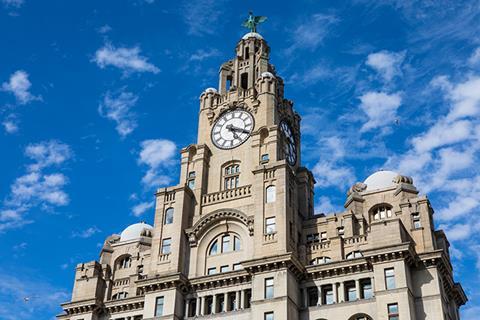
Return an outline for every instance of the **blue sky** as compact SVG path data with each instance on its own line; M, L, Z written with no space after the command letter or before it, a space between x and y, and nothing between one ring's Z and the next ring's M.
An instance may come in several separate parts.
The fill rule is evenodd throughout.
M480 263L480 171L477 166L480 158L480 1L305 1L247 1L209 0L168 2L157 0L62 1L0 0L0 146L3 151L0 160L0 319L50 319L60 311L58 304L68 299L73 282L74 264L96 259L104 238L139 220L153 221L153 193L156 187L175 184L178 178L179 150L196 140L198 97L205 88L217 85L217 71L220 64L232 57L236 42L246 31L239 26L249 10L269 17L259 30L272 48L271 60L286 83L286 94L302 117L302 162L314 172L317 182L315 191L317 212L341 211L349 186L381 168L394 170L413 177L422 194L428 194L434 207L437 227L444 228L450 239L456 280L461 281L470 299L462 309L463 319L474 320L480 311L479 277Z

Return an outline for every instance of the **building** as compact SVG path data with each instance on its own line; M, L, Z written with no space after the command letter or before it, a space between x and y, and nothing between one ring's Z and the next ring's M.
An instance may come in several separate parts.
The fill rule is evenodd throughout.
M459 307L468 301L461 285L454 282L448 242L443 231L434 229L433 220L434 212L427 197L420 196L411 178L389 171L380 171L351 187L347 194L344 212L327 215L314 213L314 179L311 172L301 165L300 116L293 110L293 102L284 98L284 82L269 62L270 48L260 34L250 31L237 44L234 57L220 67L218 89L210 88L201 93L197 143L181 149L181 167L178 185L156 191L155 220L153 226L143 223L132 224L119 235L112 235L104 242L99 261L77 264L71 301L62 305L65 313L57 317L63 320L90 320L105 319L126 320L153 319L318 320L458 320Z

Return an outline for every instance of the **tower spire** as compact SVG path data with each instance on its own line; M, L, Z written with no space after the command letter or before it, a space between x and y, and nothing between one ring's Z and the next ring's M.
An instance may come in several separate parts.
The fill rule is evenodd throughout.
M266 21L268 17L264 16L254 16L252 11L249 12L249 17L243 22L242 26L247 28L251 30L249 31L252 32L256 33L257 31L257 25Z

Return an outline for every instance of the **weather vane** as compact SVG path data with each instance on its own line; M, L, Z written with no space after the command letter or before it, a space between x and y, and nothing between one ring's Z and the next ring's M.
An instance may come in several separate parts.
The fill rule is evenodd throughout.
M251 32L257 32L257 25L267 20L267 17L263 16L254 16L252 10L251 12L250 10L248 19L243 22L242 26L247 28L250 29Z

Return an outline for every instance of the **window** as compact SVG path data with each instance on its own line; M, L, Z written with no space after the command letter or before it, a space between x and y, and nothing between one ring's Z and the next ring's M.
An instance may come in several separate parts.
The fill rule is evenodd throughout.
M222 266L220 267L220 271L221 273L230 271L230 267L227 265Z
M170 254L171 250L171 238L165 238L167 239L163 239L162 244L162 254Z
M207 273L209 275L217 274L216 273L216 268L214 267L210 267L212 268L208 268Z
M172 208L167 208L165 212L165 219L164 224L172 224L173 222L174 213L174 209Z
M384 205L376 207L373 211L373 219L376 220L380 220L392 217L392 208Z
M213 310L213 296L209 296L205 298L206 307L206 311L205 309L207 315L212 314Z
M265 230L266 234L272 234L276 232L276 226L275 217L269 217L271 218L266 218L265 223Z
M327 286L323 286L322 290L323 294L323 300L324 304L332 304L334 303L333 294L333 287L330 285L325 285Z
M235 236L234 237L234 245L233 250L236 251L240 251L241 249L241 243L239 238Z
M242 263L237 263L233 264L233 270L239 270L243 269L243 268L241 264Z
M228 296L228 300L227 307L228 305L228 310L225 311L228 311L236 310L236 294L234 293L229 293Z
M155 316L162 316L163 314L164 302L164 298L163 296L161 297L157 297L156 299Z
M264 320L274 320L274 313L272 312L266 312L264 315Z
M228 166L224 169L224 188L225 190L237 188L239 184L240 164L233 164Z
M418 229L421 228L421 224L420 215L419 213L413 213L412 216L412 221L413 227L414 229Z
M262 154L261 157L261 162L264 163L269 161L269 154Z
M311 260L311 264L314 265L316 265L328 263L332 261L330 257L318 257Z
M395 284L395 277L394 268L384 269L385 277L385 281L386 289L388 290L395 289L396 285Z
M209 255L216 255L218 251L218 240L215 240L212 244L209 251Z
M265 281L265 299L269 299L273 298L274 294L274 279L272 278L266 278Z
M187 182L188 187L193 190L195 186L195 179L196 175L195 171L191 171L193 172L189 172Z
M308 306L316 306L318 302L318 291L317 287L310 287L307 289L308 301Z
M347 301L353 301L357 300L357 295L355 283L354 281L349 281L351 282L345 282L345 286L346 294Z
M361 257L363 257L363 254L359 251L353 251L346 255L346 259L353 259Z
M373 293L371 280L369 279L364 279L366 280L362 280L360 284L361 286L361 291L362 295L361 298L365 299L369 299L373 297Z
M308 234L306 238L308 244L309 243L318 242L319 240L319 234L317 233L313 233L315 234Z
M266 202L269 203L275 202L276 198L276 187L272 185L266 188Z
M241 88L243 89L247 89L248 87L248 72L247 74L246 72L241 74Z
M328 240L327 236L327 232L321 232L320 236L320 240L323 242L327 241Z
M228 235L224 235L226 236L222 236L222 253L224 253L230 251L230 236Z
M399 319L398 304L394 303L396 304L390 304L386 307L388 307L388 320L397 320Z
M130 268L131 266L131 258L132 257L128 256L120 260L118 266L119 269Z
M344 234L344 227L342 226L343 227L338 227L337 230L337 232L339 236L343 236Z
M112 296L112 300L117 300L124 299L128 297L128 293L126 292L119 292L117 293Z

